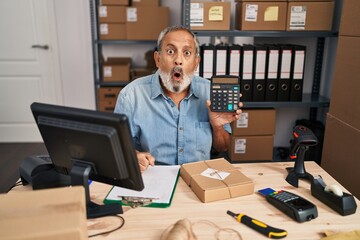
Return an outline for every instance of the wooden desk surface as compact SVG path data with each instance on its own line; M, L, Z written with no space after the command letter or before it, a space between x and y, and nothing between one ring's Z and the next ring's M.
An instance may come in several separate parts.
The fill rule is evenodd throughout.
M310 183L303 180L299 180L299 188L292 187L285 180L287 174L286 167L293 167L293 162L280 163L252 163L235 165L239 170L255 182L255 191L268 187L278 190L282 189L296 193L314 203L318 209L318 217L308 222L300 223L293 220L268 203L263 197L256 193L246 196L208 203L202 203L180 177L170 208L140 208L132 209L124 206L124 214L125 224L123 228L107 235L91 238L95 239L159 239L164 230L180 219L187 218L193 223L203 220L208 220L223 228L231 228L237 230L244 240L249 239L269 239L246 226L237 222L226 213L227 209L239 213L243 213L266 223L271 226L284 229L288 231L287 239L319 239L323 237L323 231L329 231L342 232L354 230L360 230L360 211L358 206L356 213L348 216L342 216L312 196L310 190ZM92 200L100 204L112 186L94 182L91 186L90 192ZM340 184L314 162L305 162L306 170L314 176L321 175L327 184ZM196 224L193 229L199 239L215 239L214 233L216 229L204 224ZM89 229L95 228L99 223L93 220L88 220ZM357 205L360 206L360 201L356 199ZM348 192L344 187L343 191Z
M234 166L255 182L255 193L251 195L208 203L202 203L180 177L178 183L171 206L167 208L148 208L144 207L133 209L124 206L124 213L125 225L120 229L109 234L97 236L90 239L130 239L134 240L159 239L166 229L180 219L187 218L194 224L193 229L199 240L215 239L215 233L217 229L208 225L199 223L204 219L212 222L221 228L232 228L240 233L243 240L269 239L237 221L225 213L228 209L236 213L242 213L266 223L271 226L287 230L288 236L284 239L321 239L325 231L344 232L355 230L360 230L360 201L356 199L358 207L356 213L348 216L342 216L311 195L310 188L310 183L303 180L299 180L299 188L292 187L285 180L287 174L286 167L293 167L293 162L280 162L276 163L258 163L236 164ZM318 210L318 217L308 222L300 223L293 220L268 203L265 198L256 193L260 189L268 187L278 190L286 190L296 193L314 203ZM88 220L89 235L112 229L118 225L118 219L114 217L104 217L106 218L92 219ZM344 188L318 165L314 162L305 162L306 171L314 176L321 175L327 185L338 184L344 192L349 192ZM91 200L101 204L111 187L110 185L93 182L90 186ZM14 191L30 191L30 186L21 186L13 189L10 193Z

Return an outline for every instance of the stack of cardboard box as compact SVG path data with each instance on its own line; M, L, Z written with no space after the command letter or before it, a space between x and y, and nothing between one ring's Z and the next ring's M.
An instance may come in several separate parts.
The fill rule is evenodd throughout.
M360 163L359 159L360 153L360 92L360 30L357 26L360 22L360 0L345 0L343 4L340 27L335 69L329 113L327 115L322 161L322 167L328 172L353 194L360 199L360 190L359 186L360 178L358 171L360 167Z
M131 1L131 7L129 4L129 0L102 0L101 4L98 8L99 36L100 40L156 40L160 32L169 25L169 8L160 6L160 0L135 0Z
M236 4L235 22L235 28L239 30L262 30L295 31L331 31L332 29L334 6L334 0L256 0L234 0L239 3Z
M232 122L231 127L232 127L231 146L228 152L230 162L273 160L273 150L275 127L276 110L272 109L244 109L239 120Z
M117 98L119 94L122 89L122 87L101 87L97 89L98 109L99 111L108 112L113 112L116 104Z

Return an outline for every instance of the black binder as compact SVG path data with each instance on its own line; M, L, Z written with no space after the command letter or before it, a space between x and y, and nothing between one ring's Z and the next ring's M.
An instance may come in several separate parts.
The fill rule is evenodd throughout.
M227 57L228 55L227 66L227 75L240 76L241 74L241 59L242 49L241 45L232 45L228 47L228 52Z
M291 70L291 65L293 50L291 45L280 45L279 69L279 78L278 91L278 95L277 100L280 101L289 101L290 94Z
M275 45L267 45L268 49L267 50L267 57L266 74L266 78L265 97L265 101L277 101L278 83L279 79L278 81L279 73L278 75L279 65L279 46Z
M200 72L200 76L210 79L215 73L214 70L214 62L215 46L213 45L202 45L201 48L200 57L201 55Z
M253 90L254 68L254 46L249 44L244 44L242 48L242 52L241 57L242 57L241 64L241 69L240 88L242 96L242 101L244 102L248 101L252 101L253 97Z
M228 66L227 60L228 46L224 45L217 45L215 46L214 63L214 75L225 75L227 74L226 69L227 71L227 64Z
M265 85L266 67L266 63L267 47L263 45L256 45L254 51L254 64L255 72L254 70L253 91L253 101L264 101L265 99Z
M302 100L303 90L304 70L305 64L306 46L298 45L293 45L293 52L292 65L291 78L290 97L290 101L300 101Z

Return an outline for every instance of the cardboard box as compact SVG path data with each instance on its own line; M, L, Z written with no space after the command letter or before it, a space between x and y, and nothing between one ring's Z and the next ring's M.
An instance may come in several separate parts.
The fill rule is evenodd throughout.
M135 7L142 6L160 6L160 0L132 0L131 6L137 6Z
M255 2L244 2L236 4L235 21L235 28L239 30L274 30L285 31L286 27L287 6L287 2L268 2L259 1Z
M236 169L228 162L224 158L209 160L185 164L181 165L180 174L185 182L202 202L209 202L242 196L252 194L254 191L254 182ZM229 175L225 177L221 172L229 173Z
M125 23L126 21L126 7L124 6L98 6L98 17L99 23Z
M122 23L102 23L100 24L99 25L99 38L102 40L125 40L126 38L126 23L120 24Z
M233 0L236 2L286 2L289 0Z
M195 2L191 2L190 9L190 29L193 30L230 30L230 28L231 2L197 2L193 1Z
M130 78L131 58L108 58L106 62L103 63L103 69L102 73L103 81L106 82L129 82Z
M103 101L116 101L119 94L122 88L120 87L101 87L97 89L97 92L98 100Z
M129 1L131 0L100 0L99 3L100 1L100 5L114 5L129 6Z
M114 111L116 104L116 100L100 100L102 101L98 101L98 110L102 112L114 112Z
M343 1L341 19L339 33L339 35L348 36L356 36L360 37L360 28L353 26L357 26L360 22L360 14L359 16L360 8L360 1L358 0L345 0L347 1Z
M160 33L164 29L169 26L169 7L155 7L149 6L147 7L127 7L127 19L126 38L129 40L157 40Z
M134 80L141 77L153 74L154 73L153 70L145 68L134 68L132 69L131 70L131 80Z
M59 188L43 190L15 192L0 195L0 217L1 239L33 240L44 239L50 239L54 240L67 239L77 240L84 239L88 239L85 198L85 189L81 186L67 188Z
M287 19L286 30L291 31L331 31L332 29L334 9L334 1L320 2L322 1L312 2L296 1L298 2L289 2L288 4Z
M276 113L275 109L242 109L242 112L238 120L231 123L232 132L232 136L239 136L260 135L271 135L275 134L275 125Z
M360 157L360 129L354 127L346 123L330 114L327 114L326 127L325 132L321 166L332 176L354 195L360 200L360 187L359 189L360 176L359 172L360 166L359 155Z
M273 155L274 135L268 135L266 136L243 136L239 137L233 136L231 138L231 146L228 152L229 157L231 162L252 161L267 161L267 160L271 161L273 159Z
M360 73L360 37L351 37L339 36L338 45L332 90L331 101L329 112L334 116L340 119L350 125L360 130L360 93L359 95L360 83L359 79Z

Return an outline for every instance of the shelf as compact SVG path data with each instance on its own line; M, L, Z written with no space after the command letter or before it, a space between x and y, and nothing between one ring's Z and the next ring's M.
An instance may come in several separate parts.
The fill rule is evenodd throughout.
M128 82L96 82L96 85L100 87L124 87L128 84L130 83Z
M191 30L198 36L232 36L237 37L235 36L248 37L299 37L303 38L310 37L336 37L338 36L338 32L321 31L244 31L236 30L214 31L216 30L209 31L201 30L195 31L197 30Z
M123 44L157 44L157 40L95 40L95 43L101 45L106 45Z
M319 95L313 95L309 93L307 94L303 94L303 98L302 101L295 101L273 102L243 102L244 104L243 108L305 108L310 107L308 108L313 108L329 107L330 99Z

